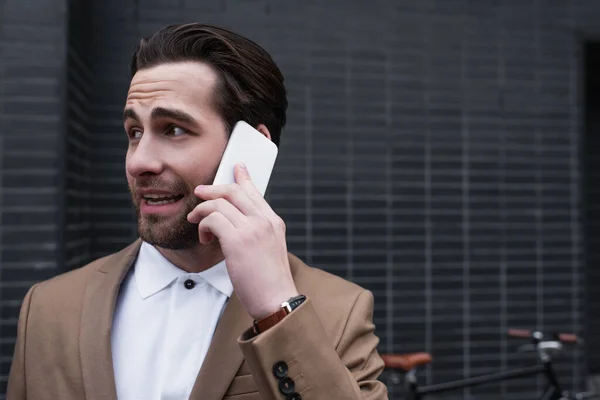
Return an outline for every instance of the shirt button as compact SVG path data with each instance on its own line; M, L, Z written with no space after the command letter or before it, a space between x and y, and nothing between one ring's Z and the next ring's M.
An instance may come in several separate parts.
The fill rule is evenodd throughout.
M297 393L294 393L286 396L286 400L302 400L302 396L301 395Z
M295 390L295 384L294 382L291 378L287 377L282 379L279 382L279 389L282 394L287 395L293 394Z
M194 288L196 284L194 280L189 279L184 282L184 287L189 290L193 289Z
M286 377L287 375L288 370L288 366L285 362L281 361L278 361L273 367L273 372L276 378L280 379Z

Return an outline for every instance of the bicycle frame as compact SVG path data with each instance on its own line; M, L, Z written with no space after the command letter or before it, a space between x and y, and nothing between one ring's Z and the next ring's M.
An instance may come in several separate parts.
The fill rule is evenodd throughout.
M550 360L548 360L539 365L523 368L515 369L468 378L437 384L422 386L418 387L415 370L410 371L406 376L409 392L408 400L422 400L424 395L443 392L472 387L488 383L520 378L540 374L544 374L548 381L548 385L540 400L560 400L562 397L562 389L557 379L556 374Z
M520 347L519 351L533 351L537 352L538 363L534 366L512 369L456 380L431 385L419 386L416 374L418 367L429 363L433 359L429 353L391 354L383 356L386 367L395 370L402 370L407 371L405 378L408 400L421 400L427 395L462 389L490 383L521 378L541 374L546 378L547 384L539 400L591 399L600 397L589 397L590 393L572 393L564 391L560 384L552 363L553 354L562 352L564 344L581 344L581 339L574 333L554 333L551 340L544 340L543 332L518 329L508 329L508 336L515 338L529 338L531 343ZM394 384L399 383L396 375L392 373L391 377Z

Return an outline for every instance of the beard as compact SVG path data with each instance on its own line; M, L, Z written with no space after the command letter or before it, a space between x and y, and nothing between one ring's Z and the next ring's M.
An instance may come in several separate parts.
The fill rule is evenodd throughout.
M195 196L192 189L181 178L174 182L167 182L157 177L135 180L136 187L148 189L152 188L165 190L184 195L180 201L184 203L183 211L175 215L142 214L140 208L141 199L135 194L135 188L130 188L137 217L139 237L151 245L171 250L186 250L200 245L199 239L198 224L192 224L187 221L187 216L202 200ZM201 182L202 185L211 185L214 179L215 172L212 177Z

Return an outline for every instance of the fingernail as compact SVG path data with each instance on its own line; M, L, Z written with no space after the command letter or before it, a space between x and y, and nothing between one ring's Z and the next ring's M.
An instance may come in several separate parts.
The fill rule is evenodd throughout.
M242 162L240 163L239 164L239 165L241 169L245 170L247 169L245 164Z

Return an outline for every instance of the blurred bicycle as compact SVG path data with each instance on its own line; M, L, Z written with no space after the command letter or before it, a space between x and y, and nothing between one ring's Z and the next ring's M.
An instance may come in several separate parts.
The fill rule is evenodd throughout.
M559 380L553 365L552 359L568 345L579 345L583 342L577 335L569 333L561 333L545 336L542 332L517 329L508 329L508 337L514 338L529 339L530 343L518 347L520 352L536 352L538 361L535 365L522 368L517 368L479 376L424 386L419 385L417 377L418 367L428 364L432 362L432 356L428 353L388 354L382 354L386 369L390 370L391 374L390 379L392 385L398 384L402 381L400 373L404 373L404 380L407 391L407 400L420 400L433 394L441 393L502 381L537 375L544 375L547 385L539 400L585 400L600 399L600 394L587 393L583 392L575 393L565 391Z

